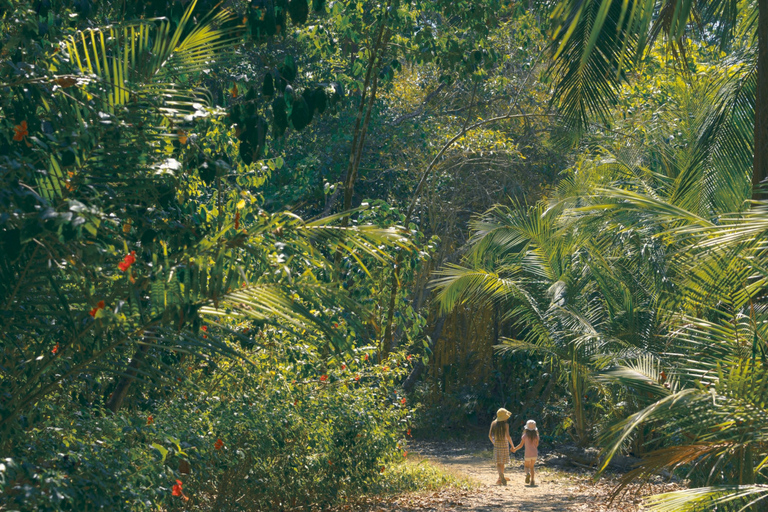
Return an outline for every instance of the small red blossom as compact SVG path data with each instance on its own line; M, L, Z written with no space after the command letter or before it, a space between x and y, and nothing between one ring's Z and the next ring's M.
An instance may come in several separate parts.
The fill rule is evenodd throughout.
M320 377L320 381L323 382L327 381L328 379L328 375L323 375Z
M356 375L354 379L356 380L354 381L358 381L360 380L360 376L358 375Z
M296 406L297 406L298 402L296 401L294 401L293 405Z
M100 309L104 309L105 305L105 303L103 300L98 302L97 306L95 307L89 312L90 316L95 317L97 313Z
M344 364L342 364L341 367L342 370L345 370L346 369L346 365Z
M411 437L411 431L410 427L407 431L406 435L409 437Z
M149 415L147 418L146 425L151 425L154 421L154 419L152 415Z
M234 227L236 230L239 229L240 213L241 212L237 211L234 218Z
M382 368L383 373L384 372L387 372L389 369L390 368L386 366Z
M183 496L182 485L182 481L177 479L175 484L172 488L172 495L175 496L179 496L179 497Z
M408 354L406 358L409 362L412 358L412 355L409 354L409 356Z
M367 354L364 355L364 359L366 362L369 358L369 355Z
M118 264L119 269L124 272L128 270L136 261L135 251L131 251L129 254L124 257L123 261Z
M385 466L382 466L380 470L380 471L382 474L385 470Z
M335 323L333 324L334 328L339 328L339 324L337 323Z
M60 346L59 343L56 343L56 344L51 351L53 355L56 355L59 350Z
M219 438L216 442L215 441L214 448L217 450L221 450L221 449L224 445L224 444L223 440Z
M23 141L25 137L29 135L27 123L26 121L22 121L20 124L15 126L14 129L15 133L12 140L19 142Z
M208 327L204 325L204 326L201 327L201 329L202 331L206 331L207 333Z
M403 453L403 457L405 458L407 457L407 453L409 452L405 451Z
M401 399L401 404L404 405L406 404L406 399L405 397Z

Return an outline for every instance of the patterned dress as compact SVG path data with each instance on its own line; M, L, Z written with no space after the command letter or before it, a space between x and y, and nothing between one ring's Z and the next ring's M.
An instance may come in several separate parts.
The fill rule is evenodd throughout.
M503 441L499 440L494 440L494 458L496 465L507 464L509 463L509 449L505 438Z
M509 464L509 449L506 437L507 432L505 432L499 440L494 436L493 440L494 446L494 458L496 465L505 464ZM494 424L496 423L494 420Z

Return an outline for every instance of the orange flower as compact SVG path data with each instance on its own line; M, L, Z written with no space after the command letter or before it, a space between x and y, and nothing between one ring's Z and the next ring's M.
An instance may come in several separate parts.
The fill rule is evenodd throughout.
M60 346L59 343L56 343L56 344L51 351L53 355L56 355L59 350Z
M135 251L131 251L129 254L124 257L123 261L118 264L119 269L124 272L128 270L136 261Z
M201 327L201 330L207 332L208 329L207 326L205 326L205 325Z
M369 355L367 354L364 355L364 359L366 362L369 358Z
M403 457L405 458L407 457L407 453L409 452L405 451L403 453Z
M154 419L152 415L149 415L147 418L146 426L147 425L151 425L154 421Z
M180 143L180 144L185 145L188 139L187 134L182 130L177 130L178 139Z
M230 91L232 98L236 98L238 95L238 89L237 84L234 84L233 88Z
M323 382L327 381L328 379L328 375L323 375L320 377L320 381Z
M104 308L105 307L105 303L103 300L98 302L97 306L90 310L89 314L93 317L95 318L96 315L99 310Z
M404 405L406 404L406 399L405 397L401 399L401 404Z
M346 365L344 364L342 364L341 367L342 370L345 370L346 369Z
M183 496L182 485L182 481L177 479L175 484L172 488L172 495L175 496Z
M356 380L354 381L358 381L360 380L360 376L358 375L356 375L354 379Z
M382 368L383 373L384 372L387 372L389 369L390 368L386 366Z
M380 470L380 471L382 474L385 470L385 466L382 466Z
M408 354L410 355L407 355L406 359L410 361L412 359L412 355Z
M410 427L407 431L406 435L409 437L411 437L411 431Z
M23 140L29 134L28 130L27 121L23 121L19 124L14 127L15 132L13 140L19 142Z
M221 449L224 445L224 444L223 440L219 438L216 442L215 441L214 448L217 450L221 450Z

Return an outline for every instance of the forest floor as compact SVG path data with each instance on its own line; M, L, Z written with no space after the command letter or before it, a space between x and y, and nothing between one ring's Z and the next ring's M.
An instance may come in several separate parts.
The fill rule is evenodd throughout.
M680 489L679 485L660 481L642 486L636 485L629 486L624 494L610 503L610 496L620 476L616 474L604 475L598 482L593 481L594 470L577 467L570 468L548 464L548 460L554 461L543 449L536 471L536 486L525 485L522 454L512 455L510 464L505 473L509 483L504 487L495 485L498 475L495 467L492 463L492 449L479 443L461 444L454 442L409 442L409 463L425 459L468 484L465 488L447 488L439 491L423 493L412 493L389 497L371 497L355 504L349 504L341 510L376 512L412 511L459 512L553 512L557 511L632 512L643 510L641 503L644 496Z

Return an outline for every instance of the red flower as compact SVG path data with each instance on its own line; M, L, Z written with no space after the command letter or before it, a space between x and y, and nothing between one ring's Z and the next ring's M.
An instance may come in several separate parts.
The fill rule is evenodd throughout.
M405 397L401 399L401 404L404 405L406 404L406 399Z
M323 382L327 381L328 379L328 375L323 375L320 377L320 381Z
M238 211L237 211L234 218L234 227L236 230L239 229L240 212Z
M367 354L364 355L364 359L366 362L369 358L369 355Z
M389 369L389 367L385 367L387 366L383 367L382 371L385 372L387 372Z
M123 261L118 264L119 269L124 272L126 271L135 263L136 259L135 255L135 251L131 251L129 254L124 257Z
M407 355L406 359L410 361L412 359L412 355L408 354L410 355Z
M182 481L177 479L175 484L172 488L172 495L175 496L183 496L182 487Z
M19 125L14 126L15 133L13 139L13 140L19 142L23 140L28 134L28 127L26 121L22 121Z
M105 307L105 303L103 300L98 302L97 306L90 310L89 314L93 317L95 318L96 315L99 310L104 308Z
M344 364L342 364L341 369L344 370L346 369L346 365Z
M53 355L56 355L59 350L60 346L58 342L57 342L55 346L53 347L52 351L51 351Z
M147 418L146 426L147 425L151 425L154 421L154 419L152 415L149 415Z
M203 331L207 331L208 330L207 325L206 327L205 325L201 327L202 332Z
M408 437L411 437L411 430L410 427L407 431L407 433L406 433Z
M339 324L337 323L335 323L333 324L334 328L339 328Z
M354 381L358 381L360 380L360 376L358 375L356 375L354 379L356 380Z
M382 466L380 470L380 471L382 474L385 470L385 466Z
M403 453L403 457L405 458L407 457L407 453L409 452L405 451Z
M216 450L220 450L224 445L224 444L223 440L219 438L216 442L215 441L214 447Z

